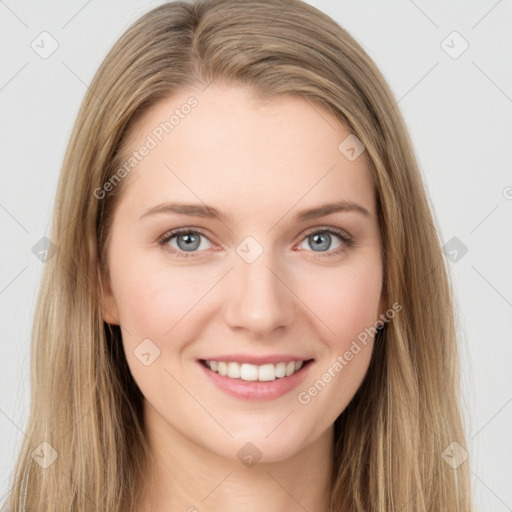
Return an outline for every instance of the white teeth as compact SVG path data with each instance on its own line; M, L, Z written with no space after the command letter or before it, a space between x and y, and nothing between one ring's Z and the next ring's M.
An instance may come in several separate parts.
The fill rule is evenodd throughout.
M286 375L287 377L293 374L295 370L295 362L288 362L286 368Z
M228 362L227 376L231 378L240 378L240 365L235 362Z
M276 364L275 374L276 378L281 378L286 376L286 363L282 362Z
M290 376L303 367L303 361L281 362L274 364L271 363L258 366L256 365L245 363L240 364L236 362L206 361L206 365L213 371L225 376L236 379L239 378L246 381L272 381L276 379Z
M261 381L271 381L275 380L276 377L275 372L275 365L273 364L264 364L266 365L259 366L258 373L258 380Z
M240 367L240 379L248 381L254 381L258 380L258 366L250 364L245 363L241 365L235 362L236 363L230 363L236 365Z
M223 376L226 376L227 374L227 363L223 362L219 362L218 365L218 373Z

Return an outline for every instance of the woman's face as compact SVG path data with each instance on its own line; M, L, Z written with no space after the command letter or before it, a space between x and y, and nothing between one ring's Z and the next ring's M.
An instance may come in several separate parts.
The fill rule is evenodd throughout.
M344 410L360 385L368 367L373 347L372 335L356 349L353 342L379 319L386 306L381 298L382 274L380 239L374 194L364 158L348 132L327 110L296 97L286 96L258 103L247 88L210 85L203 92L192 90L161 101L141 118L130 135L127 158L132 157L122 195L115 211L108 253L110 280L105 297L105 321L121 325L125 353L132 373L145 398L146 420L163 436L181 437L220 456L234 459L254 450L262 462L287 458L330 431L337 416ZM345 203L359 206L331 208ZM203 361L214 361L212 371Z

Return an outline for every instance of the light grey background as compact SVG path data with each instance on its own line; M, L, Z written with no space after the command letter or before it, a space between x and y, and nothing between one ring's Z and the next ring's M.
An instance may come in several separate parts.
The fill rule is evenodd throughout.
M510 0L458 2L396 0L392 2L316 0L309 2L333 17L357 39L376 62L391 85L410 130L429 194L433 202L443 244L456 237L468 248L466 254L455 263L448 261L459 303L464 400L473 483L477 510L499 512L512 511L512 342L512 173L511 169L512 115L512 4ZM0 501L6 495L18 449L23 439L29 404L30 330L43 263L32 252L32 248L49 230L54 195L65 148L84 93L102 59L122 32L139 16L163 2L114 0L107 3L98 0L48 1L44 2L0 0L1 43L0 103L2 111L0 141L0 204L1 250L0 283L1 333L0 382ZM32 41L39 42L45 30L59 43L56 51L44 60L31 48ZM470 46L455 59L466 43Z

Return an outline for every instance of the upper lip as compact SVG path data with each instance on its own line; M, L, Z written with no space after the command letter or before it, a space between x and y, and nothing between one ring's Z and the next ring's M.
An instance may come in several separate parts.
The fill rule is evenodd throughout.
M258 366L266 364L275 364L282 362L308 361L313 358L302 357L288 354L282 354L262 355L260 356L248 354L227 354L209 357L206 357L201 360L225 362L238 362L239 364L246 363L256 365Z

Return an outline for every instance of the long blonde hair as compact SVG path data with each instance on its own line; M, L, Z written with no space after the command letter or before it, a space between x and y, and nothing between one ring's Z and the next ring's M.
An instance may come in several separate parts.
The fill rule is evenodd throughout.
M433 511L469 512L471 508L469 460L454 468L441 457L452 442L466 446L461 414L456 333L451 286L429 201L406 127L389 87L369 56L347 32L325 14L298 0L204 0L193 3L166 3L145 14L122 35L101 64L82 103L65 156L57 192L51 235L56 250L45 266L33 327L31 370L31 408L25 439L17 462L8 505L12 511L93 511L124 512L134 501L137 478L145 464L147 449L142 418L142 395L130 373L124 355L119 328L103 323L101 307L102 285L108 273L105 256L112 215L124 183L100 200L93 193L113 176L121 163L126 135L142 113L161 99L194 85L216 82L251 86L263 97L294 94L329 110L362 142L375 189L383 249L384 293L403 308L378 338L366 378L350 404L335 422L335 460L330 498L332 512Z

